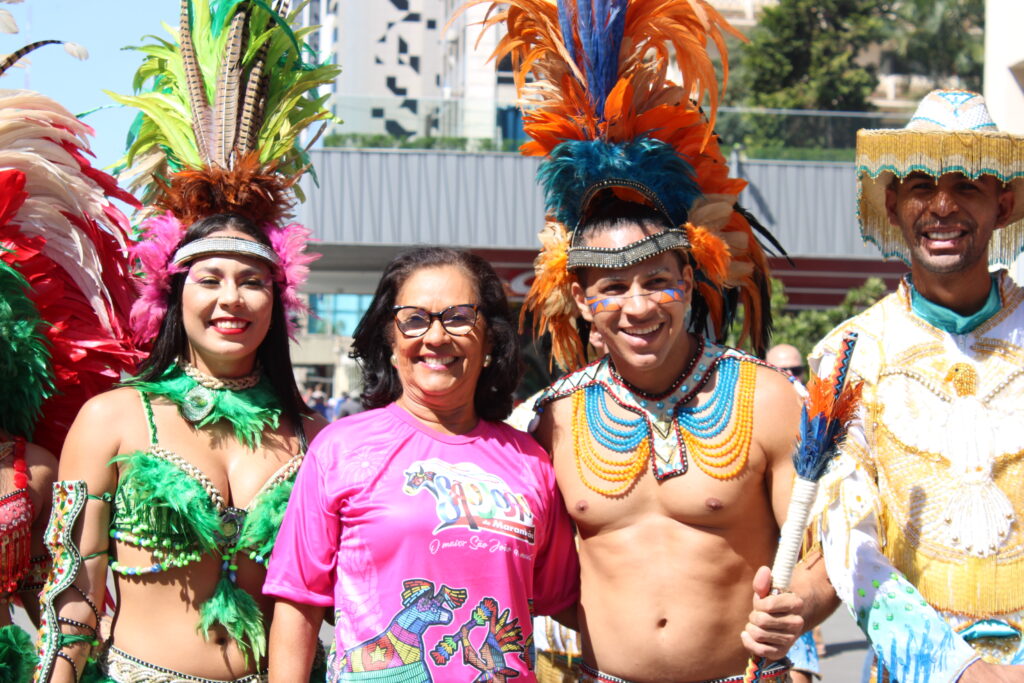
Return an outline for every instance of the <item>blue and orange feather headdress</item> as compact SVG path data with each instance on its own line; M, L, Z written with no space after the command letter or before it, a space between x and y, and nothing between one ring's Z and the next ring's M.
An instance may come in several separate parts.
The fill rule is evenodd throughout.
M748 338L756 351L763 351L770 328L766 258L752 231L750 216L735 204L746 182L731 177L713 131L720 90L718 76L706 48L711 41L722 56L722 87L729 73L723 34L740 35L704 0L471 0L462 8L489 3L485 29L504 24L505 34L495 50L494 59L511 58L526 133L533 139L522 146L522 154L546 157L539 172L548 211L547 226L541 234L542 249L535 264L536 275L524 308L532 312L538 333L551 332L555 362L569 370L583 364L583 346L575 325L576 309L570 294L572 237L593 188L604 182L620 199L652 205L686 236L679 239L697 269L693 331L722 341L740 304L745 313L741 339ZM680 84L670 80L667 74L673 61L682 76ZM708 114L700 107L706 98Z

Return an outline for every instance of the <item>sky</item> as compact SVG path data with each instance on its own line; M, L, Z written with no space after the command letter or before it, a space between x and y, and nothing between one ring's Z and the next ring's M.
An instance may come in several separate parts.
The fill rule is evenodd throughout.
M32 63L26 68L11 67L0 80L0 88L13 89L29 88L53 98L77 115L104 106L110 107L87 115L84 121L95 129L97 135L89 141L96 156L95 166L106 167L117 161L124 152L126 135L136 112L113 103L103 90L130 94L133 74L142 61L142 53L121 49L126 46L139 45L146 34L168 36L160 22L177 25L179 0L25 0L17 4L0 4L15 17L19 30L17 34L0 34L0 53L9 53L31 42L46 39L56 39L74 42L86 47L90 55L86 61L80 61L67 54L60 45L44 46L31 53L27 59Z

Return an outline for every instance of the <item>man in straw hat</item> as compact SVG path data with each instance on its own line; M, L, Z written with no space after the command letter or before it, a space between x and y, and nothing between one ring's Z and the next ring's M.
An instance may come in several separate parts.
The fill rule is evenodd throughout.
M933 91L923 100L909 125L903 130L861 130L858 135L859 217L864 238L875 243L887 257L901 258L912 270L895 292L835 329L811 354L811 365L820 375L830 371L841 334L851 329L860 333L851 371L865 383L861 413L823 486L826 505L821 522L823 550L830 579L873 645L872 681L1024 680L1024 667L999 666L1024 662L1024 299L1024 293L1003 270L990 270L990 261L1009 263L1024 246L1024 137L998 132L979 94L962 91Z

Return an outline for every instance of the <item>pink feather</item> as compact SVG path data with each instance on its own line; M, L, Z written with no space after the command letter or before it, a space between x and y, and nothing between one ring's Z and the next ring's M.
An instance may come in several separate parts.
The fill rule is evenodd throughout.
M187 230L171 212L149 218L143 222L141 239L130 250L132 258L137 260L144 276L138 280L139 297L131 308L130 321L136 342L144 345L156 338L167 311L167 298L170 291L171 276L185 269L170 265L173 253Z
M187 229L171 212L147 219L142 225L143 233L139 242L131 247L131 257L137 260L144 276L138 280L139 298L132 306L130 320L136 342L144 345L156 338L167 311L167 300L173 275L187 269L169 264L174 253ZM305 251L312 232L300 224L294 223L281 227L266 225L264 229L280 262L275 271L275 281L279 284L288 322L289 335L294 338L297 328L293 314L309 310L297 293L308 277L310 263L322 255Z
M319 253L305 251L313 231L297 223L293 223L282 227L268 225L264 227L272 245L280 260L275 279L281 287L282 302L285 306L289 335L294 339L297 328L297 324L293 317L294 313L308 311L308 306L298 297L298 291L308 278L310 263L321 257Z

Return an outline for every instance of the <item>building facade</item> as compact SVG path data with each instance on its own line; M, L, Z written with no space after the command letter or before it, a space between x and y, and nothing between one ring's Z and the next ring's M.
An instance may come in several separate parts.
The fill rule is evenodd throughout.
M319 185L307 176L303 185L308 201L299 208L299 219L316 231L323 258L314 264L307 292L312 313L292 354L302 380L329 384L335 394L356 386L359 368L346 356L352 333L368 305L383 266L402 249L421 244L442 244L473 249L488 259L505 280L513 300L523 297L529 286L545 207L534 179L539 160L501 153L366 148L313 150ZM331 104L343 134L380 135L394 139L463 138L478 141L514 141L518 126L510 64L489 61L500 35L496 30L479 37L486 6L477 6L449 21L463 0L311 0L305 10L308 23L322 25L312 41L324 59L335 58L344 70L335 85ZM881 276L891 287L906 269L901 263L883 262L874 248L861 242L856 221L856 182L852 163L745 160L735 153L730 163L734 173L750 182L739 201L771 229L790 255L771 259L793 308L815 308L834 305L869 276ZM1020 42L1004 37L994 49L1000 64L985 80L1002 90L987 95L1001 128L1024 125L1024 106L1001 102L1021 96L1024 59ZM712 4L740 29L753 25L761 10L778 0L716 0ZM1019 25L1024 6L1019 0L988 0L990 28L996 10L1005 29Z

